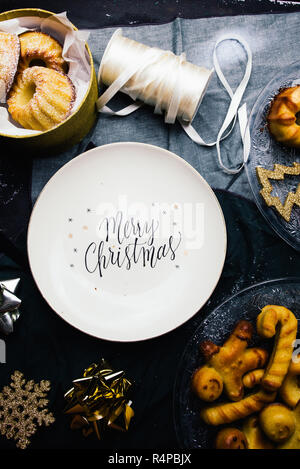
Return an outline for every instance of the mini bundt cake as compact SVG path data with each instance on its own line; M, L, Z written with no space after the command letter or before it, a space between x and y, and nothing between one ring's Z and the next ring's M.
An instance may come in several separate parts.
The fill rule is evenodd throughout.
M275 97L271 105L269 113L267 117L268 125L270 132L276 140L290 147L300 148L300 119L298 114L300 110L300 84L283 90Z
M48 68L35 66L28 68L18 75L12 88L9 94L8 105L8 110L15 121L25 128L42 131L48 130L60 123L68 117L72 109L75 99L75 89L73 84L67 75Z
M23 32L19 37L20 43L20 55L19 70L20 72L29 67L34 66L42 66L56 70L65 73L67 72L67 64L62 56L62 46L53 38L49 35L38 31Z
M8 33L0 31L0 102L3 102L6 98L6 96L11 87L16 73L19 60L20 48L18 36Z

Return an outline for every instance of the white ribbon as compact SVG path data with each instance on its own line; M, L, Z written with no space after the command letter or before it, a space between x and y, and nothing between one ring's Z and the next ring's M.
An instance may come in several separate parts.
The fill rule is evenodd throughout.
M230 135L234 127L238 115L240 130L243 146L245 146L246 141L249 148L250 135L247 125L247 111L246 102L240 109L239 106L248 83L251 75L252 65L252 53L246 41L238 35L231 35L229 36L225 36L218 40L214 47L213 58L214 67L217 75L222 84L231 98L231 102L227 112L227 114L218 133L216 141L210 143L206 143L190 123L188 124L181 121L180 122L184 130L195 143L204 146L212 146L216 145L218 161L223 170L229 174L236 174L242 170L250 152L244 152L244 156L243 161L238 168L234 169L227 168L222 161L220 146L220 142ZM235 92L231 88L221 69L217 56L217 49L220 44L227 40L235 40L243 46L247 54L247 63L244 75ZM232 125L228 133L224 136L224 132L232 122Z
M134 64L130 64L106 90L98 99L96 104L99 111L106 114L112 115L123 116L128 115L133 112L140 107L143 103L134 104L126 107L122 110L117 112L113 111L108 107L106 105L128 81L134 75L152 62L156 60L156 54L154 49L149 49L144 52L143 59L139 62ZM101 67L98 74L98 81L100 84L101 78ZM127 111L123 114L126 109Z
M241 37L237 35L228 35L219 39L215 45L213 55L213 60L214 68L218 77L231 99L229 107L225 118L217 136L216 141L208 143L204 141L191 124L178 119L182 127L187 134L196 144L209 147L216 146L218 160L221 167L227 174L236 174L241 171L249 155L250 143L250 137L249 130L247 126L247 112L246 103L239 108L241 101L250 78L252 67L252 53L246 41ZM138 63L129 64L127 68L123 71L98 99L97 104L98 111L109 115L123 117L128 115L135 111L144 104L141 102L136 102L118 111L114 111L106 105L117 92L137 73L141 73L148 66L155 63L158 57L159 51L153 47L144 51ZM219 45L226 40L234 40L241 44L247 55L247 63L244 76L234 93L221 69L217 55L217 50ZM223 162L221 155L220 142L230 135L235 125L238 116L241 137L244 149L244 157L242 162L238 168L227 168ZM186 58L184 53L178 56L178 63L177 74L172 78L174 83L172 87L173 91L165 117L165 123L173 123L176 118L180 101L182 85L181 80L181 63ZM161 113L161 108L159 99L156 104L154 112ZM101 79L101 67L98 76L99 83ZM225 132L231 124L229 131Z

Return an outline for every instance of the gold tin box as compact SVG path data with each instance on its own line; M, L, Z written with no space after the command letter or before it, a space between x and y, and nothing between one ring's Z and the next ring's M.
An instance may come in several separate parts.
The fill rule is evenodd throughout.
M90 59L91 69L91 75L87 91L79 107L64 121L52 129L35 135L14 135L7 135L0 132L0 143L5 143L23 151L29 150L35 153L47 150L47 154L51 152L57 152L78 143L91 129L95 122L97 115L96 106L96 102L98 95L98 89L96 76L91 51L86 43L86 48ZM35 16L45 18L56 14L51 12L39 9L32 8L25 8L4 12L0 14L0 21L22 17ZM74 30L78 29L74 26Z

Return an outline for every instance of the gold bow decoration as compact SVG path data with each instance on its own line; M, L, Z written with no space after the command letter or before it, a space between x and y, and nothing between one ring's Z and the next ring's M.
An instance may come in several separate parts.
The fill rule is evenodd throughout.
M120 431L127 431L131 420L134 415L134 411L131 407L132 403L127 396L132 384L125 376L125 371L113 371L105 360L101 359L99 364L94 363L84 370L83 377L78 379L73 380L73 386L64 396L67 403L64 412L67 414L75 414L71 422L71 429L77 429L81 428L85 437L94 431L99 439L107 426Z

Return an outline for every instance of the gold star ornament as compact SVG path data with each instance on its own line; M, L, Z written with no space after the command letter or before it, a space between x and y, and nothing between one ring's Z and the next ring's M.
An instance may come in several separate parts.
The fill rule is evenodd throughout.
M258 179L262 186L260 193L263 198L268 206L273 206L284 219L288 222L290 221L291 214L294 204L300 206L300 182L297 187L296 192L289 192L283 204L279 198L279 197L270 195L274 189L269 179L276 180L283 180L286 175L291 175L300 176L300 163L293 162L293 166L286 166L279 164L274 164L274 170L268 170L262 167L257 167L256 170Z

